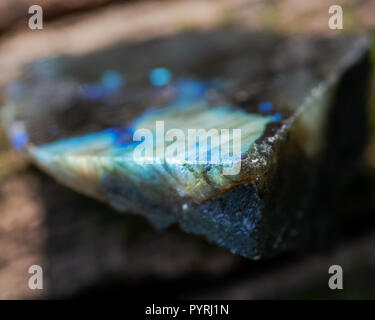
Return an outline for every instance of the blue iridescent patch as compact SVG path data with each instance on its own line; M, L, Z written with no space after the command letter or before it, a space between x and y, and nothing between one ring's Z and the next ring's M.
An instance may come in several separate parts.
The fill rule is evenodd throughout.
M139 164L135 156L135 148L145 140L135 142L132 134L140 129L150 131L153 137L150 143L153 149L152 154L157 155L156 149L160 147L155 139L156 133L156 121L163 121L163 129L166 133L170 130L180 129L184 137L188 137L189 131L193 128L202 130L207 133L210 129L225 130L237 129L241 131L240 140L234 136L229 136L228 144L239 145L241 155L250 150L255 142L263 133L267 124L273 120L273 116L264 116L256 114L249 114L238 108L227 106L210 107L201 100L191 100L189 104L177 104L147 112L134 120L130 126L122 129L111 129L77 138L67 139L35 148L32 153L36 160L54 175L69 185L77 186L76 180L85 185L90 183L92 188L96 185L100 190L100 185L105 176L116 173L117 176L122 176L136 184L148 184L155 187L163 185L168 188L175 188L179 194L188 196L197 201L202 201L220 189L231 183L235 177L223 175L223 169L231 167L236 159L233 155L222 158L219 163L202 163L197 161L201 159L201 153L196 153L197 145L184 140L183 154L177 154L177 159L186 159L186 162L179 162L165 154L162 159L156 157L154 162L144 165ZM210 143L207 153L209 159L218 154L222 154L221 146ZM163 140L165 150L172 144Z
M171 79L172 76L170 71L168 69L164 68L157 68L152 70L149 77L152 84L156 86L163 86L169 83Z
M272 103L268 102L263 102L259 104L259 111L262 112L267 112L271 111L273 106L272 107Z
M108 89L110 91L115 91L119 90L124 86L125 82L124 76L118 72L113 70L108 70L103 73L103 74L101 78L101 82L104 88Z

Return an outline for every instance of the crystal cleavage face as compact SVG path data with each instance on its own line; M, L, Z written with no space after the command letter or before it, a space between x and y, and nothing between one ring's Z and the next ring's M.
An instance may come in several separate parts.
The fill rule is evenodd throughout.
M134 185L145 185L149 188L154 188L156 193L161 188L175 191L179 196L189 198L198 203L204 201L221 189L226 187L240 179L240 167L241 157L238 161L238 172L225 174L224 166L234 166L233 161L229 164L223 158L215 162L211 160L214 152L222 153L221 146L207 143L207 136L203 136L206 151L211 157L205 161L190 161L192 153L194 159L198 156L195 152L203 149L199 145L188 143L188 130L200 129L207 133L212 129L219 131L227 130L228 134L227 144L229 149L238 149L240 157L250 150L257 139L261 137L267 124L274 120L272 116L265 116L247 113L237 108L224 106L220 107L209 107L201 102L191 101L191 104L176 105L150 112L136 119L131 126L122 130L110 129L99 132L46 144L30 149L30 153L37 163L59 180L76 189L83 187L81 191L101 198L105 197L101 184L108 175L114 174L124 178ZM157 158L156 149L162 144L164 154L178 142L169 142L165 144L164 137L159 142L155 140L156 133L151 136L151 161L142 164L137 161L135 153L141 142L134 141L133 137L137 130L149 130L154 134L156 121L165 123L162 132L168 134L169 130L180 130L187 133L183 136L183 155L167 156L163 159ZM240 136L235 139L229 134L231 129L240 130ZM176 161L177 157L186 161ZM223 138L223 134L217 138Z

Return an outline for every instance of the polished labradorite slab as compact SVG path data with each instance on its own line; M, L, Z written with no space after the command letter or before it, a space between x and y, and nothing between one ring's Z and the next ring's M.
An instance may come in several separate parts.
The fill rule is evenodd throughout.
M267 257L283 251L319 242L331 221L331 204L360 157L366 136L366 108L365 93L370 70L367 55L370 40L365 36L344 36L336 38L288 38L272 34L244 34L229 32L191 33L144 43L126 44L80 57L60 57L35 63L27 68L23 77L8 84L5 90L5 101L2 111L2 119L12 144L60 182L76 190L108 203L119 211L144 215L155 227L164 228L176 222L187 232L205 236L209 240L238 254L254 259ZM187 141L189 129L241 130L241 144L233 134L226 143L239 147L240 170L234 174L224 174L224 169L233 165L234 157L222 158L216 163L200 162L190 155L197 147L185 140L185 149L177 149L176 154L189 160L180 162L170 155L160 154L157 150L162 144L165 152L174 142L154 139L158 135L156 125L162 120L164 133L177 128ZM152 134L152 163L139 164L133 156L142 141L133 141L138 129L148 129ZM211 158L221 147L211 144L208 149Z

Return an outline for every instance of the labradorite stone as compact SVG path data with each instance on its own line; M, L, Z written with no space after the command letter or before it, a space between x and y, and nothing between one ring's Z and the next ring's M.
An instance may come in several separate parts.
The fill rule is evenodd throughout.
M108 203L121 212L144 215L155 227L163 229L176 222L186 232L204 236L210 241L248 258L257 259L268 257L287 249L294 249L318 243L335 220L330 211L343 186L356 168L366 139L366 90L370 69L368 61L369 39L365 36L343 36L335 38L288 38L273 34L244 34L229 32L191 33L171 39L162 39L131 45L127 44L79 57L59 57L35 63L27 68L23 78L9 84L2 113L2 119L11 141L41 168L69 187ZM185 164L151 164L143 167L135 164L131 156L135 146L131 136L137 128L152 128L155 120L164 120L167 128L179 128L186 131L188 127L242 129L241 172L232 176L223 175L221 165ZM163 70L169 75L161 85L150 80L150 70Z

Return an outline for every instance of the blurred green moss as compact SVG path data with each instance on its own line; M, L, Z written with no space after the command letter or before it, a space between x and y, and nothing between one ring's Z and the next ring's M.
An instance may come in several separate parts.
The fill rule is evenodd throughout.
M343 31L346 32L350 32L363 30L363 26L361 22L361 18L358 15L358 10L359 9L354 6L345 6L343 9Z
M236 25L236 15L230 10L224 10L217 22L217 27L220 28L225 29L229 29Z
M280 19L280 11L277 5L277 3L273 2L269 3L267 2L264 6L262 10L260 18L261 24L264 28L271 30L277 30L278 28L279 23Z

